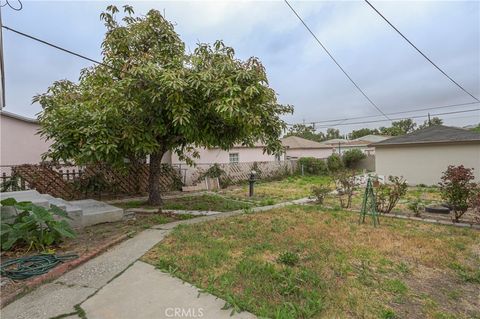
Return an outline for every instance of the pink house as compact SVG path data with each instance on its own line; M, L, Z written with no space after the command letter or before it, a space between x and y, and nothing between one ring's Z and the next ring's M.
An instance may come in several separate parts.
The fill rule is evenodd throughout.
M33 164L41 162L41 155L48 150L50 143L41 138L37 133L39 128L38 120L25 117L2 110L0 113L0 125L1 139L0 144L1 148L0 161L1 165Z

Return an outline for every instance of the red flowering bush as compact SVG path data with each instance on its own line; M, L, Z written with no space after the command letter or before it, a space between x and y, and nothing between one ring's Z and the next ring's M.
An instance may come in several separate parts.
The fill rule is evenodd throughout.
M454 214L454 221L458 222L461 217L468 209L477 186L472 180L474 180L473 169L466 168L462 165L457 166L449 165L441 178L440 187L441 197L448 202L452 209Z

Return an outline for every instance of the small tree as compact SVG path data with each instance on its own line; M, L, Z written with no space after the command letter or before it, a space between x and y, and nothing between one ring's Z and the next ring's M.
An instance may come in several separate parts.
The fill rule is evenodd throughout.
M441 178L440 187L441 197L448 202L452 209L454 214L454 221L458 222L462 216L467 210L469 206L469 202L474 194L477 185L471 181L474 180L473 169L469 168L466 168L462 165L457 166L449 165Z
M406 195L408 186L405 180L401 177L393 176L389 176L389 183L381 184L377 187L376 191L377 211L384 213L390 213L397 204L400 198Z
M343 154L342 159L345 166L345 167L350 168L354 168L357 163L366 158L366 156L361 150L357 149L350 149Z
M327 195L332 191L330 187L327 185L320 185L318 186L313 186L311 189L313 196L315 196L316 200L317 203L322 205Z
M342 169L343 169L344 165L342 159L339 155L334 153L327 158L327 164L328 170L332 173L334 173Z
M355 188L359 185L355 178L355 171L351 170L341 169L334 174L334 179L339 200L342 208L351 208L352 198Z
M155 205L161 204L160 188L161 160L167 151L176 152L180 158L191 162L198 154L193 148L200 147L219 147L226 150L237 144L253 146L256 141L265 144L267 153L281 153L282 147L279 138L286 126L280 115L292 112L292 107L278 104L275 91L269 87L265 69L259 60L253 57L243 61L236 58L233 49L218 41L213 46L202 43L191 53L185 52L185 46L171 24L156 10L151 10L143 17L134 17L132 7L124 6L125 16L120 22L116 17L119 11L116 6L110 6L101 15L107 30L102 46L103 64L82 70L78 84L65 80L54 82L47 92L33 99L42 105L43 111L40 116L41 134L53 142L47 155L55 161L72 161L79 165L94 162L103 162L122 167L128 159L131 163L149 156L149 203Z

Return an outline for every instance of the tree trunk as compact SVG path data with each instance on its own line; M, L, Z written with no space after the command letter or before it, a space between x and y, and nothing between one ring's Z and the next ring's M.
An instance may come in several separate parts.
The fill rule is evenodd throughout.
M150 155L149 174L149 185L148 189L149 193L148 204L151 205L161 205L162 203L160 188L161 164L161 160L165 152L163 151L159 151Z

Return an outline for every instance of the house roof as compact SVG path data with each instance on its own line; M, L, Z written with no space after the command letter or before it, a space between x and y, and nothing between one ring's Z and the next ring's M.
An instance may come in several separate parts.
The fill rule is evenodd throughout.
M15 119L30 123L38 123L38 120L34 118L31 118L20 115L3 110L1 110L0 113L3 117L4 116Z
M330 149L332 147L321 143L296 136L290 136L281 139L282 145L290 149L319 149L321 148L326 149L326 148Z
M395 137L379 142L370 145L377 147L396 145L421 144L441 143L445 143L480 142L480 133L473 132L462 128L444 126L442 125L435 125L423 129L417 130L411 133L401 136Z
M344 139L336 138L338 139L332 139L323 141L320 143L324 145L326 144L330 145L331 144L336 144L340 143L342 144L348 142L348 140Z
M380 135L376 135L372 134L370 135L362 136L362 137L355 139L352 140L355 141L360 141L358 140L369 142L371 143L378 142L391 138L391 136Z

